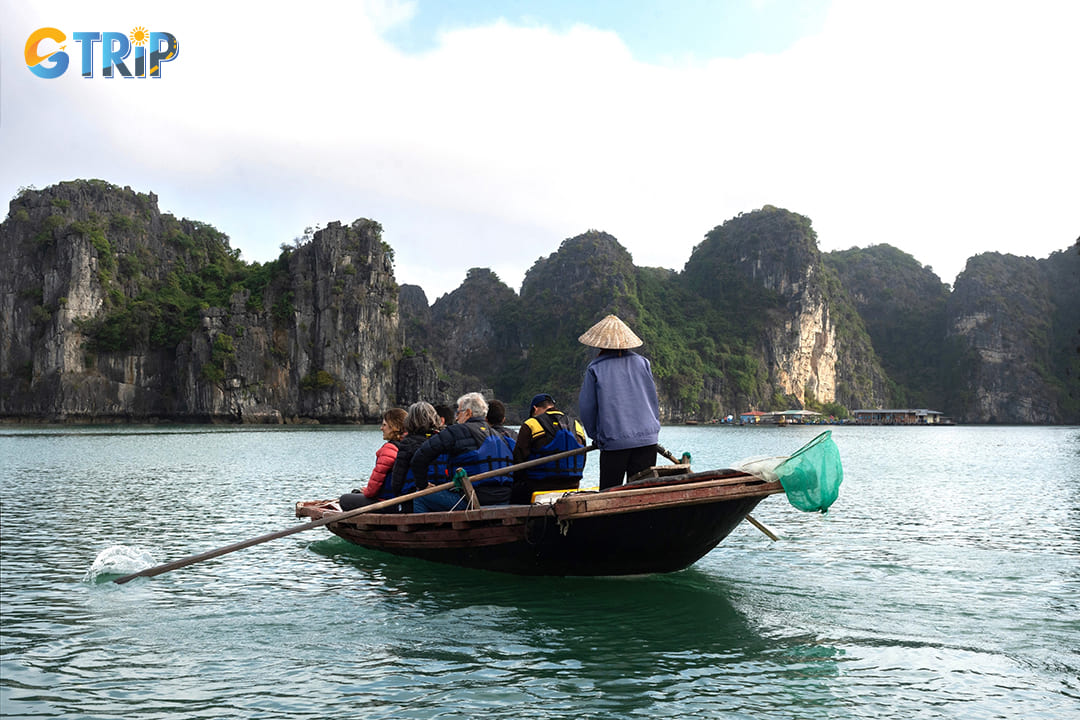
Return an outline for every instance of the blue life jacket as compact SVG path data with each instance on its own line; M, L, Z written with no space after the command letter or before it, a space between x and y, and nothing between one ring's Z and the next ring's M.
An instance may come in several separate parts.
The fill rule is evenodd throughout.
M465 424L478 440L479 445L476 449L467 451L454 456L450 463L451 477L458 467L463 468L469 477L482 473L507 467L512 464L512 452L505 438L485 423L470 422ZM492 484L510 484L514 481L510 474L503 476L496 476L477 481L475 485Z
M448 482L451 475L449 471L449 456L446 452L437 456L430 464L428 470L428 479L430 484L442 484ZM412 493L417 491L414 474L410 466L407 472L400 495ZM397 496L392 491L391 477L388 477L381 488L379 496L380 499L390 499ZM435 433L426 433L425 439L430 437Z
M520 432L531 432L531 438L546 436L550 439L547 444L537 447L530 445L530 460L584 447L575 431L578 424L574 418L559 411L547 411L529 419L524 423ZM586 455L582 454L567 457L524 470L526 478L533 481L561 479L577 482L582 478ZM543 435L537 432L543 430Z
M507 445L512 454L516 444L515 437L509 431L504 428L501 430L492 426L491 429L502 438L502 439Z

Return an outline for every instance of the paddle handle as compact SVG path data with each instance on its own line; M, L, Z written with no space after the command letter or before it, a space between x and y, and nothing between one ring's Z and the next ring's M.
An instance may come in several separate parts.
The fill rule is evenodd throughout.
M544 456L529 460L503 468L484 472L473 476L469 476L469 480L474 483L479 480L510 474L517 471L549 463L564 458L587 453L598 448L594 443L584 447Z
M659 453L674 464L680 464L680 461L669 451L661 445L657 443L656 448Z
M749 514L748 513L745 517L752 525L758 529L773 541L778 541L779 538L772 529Z

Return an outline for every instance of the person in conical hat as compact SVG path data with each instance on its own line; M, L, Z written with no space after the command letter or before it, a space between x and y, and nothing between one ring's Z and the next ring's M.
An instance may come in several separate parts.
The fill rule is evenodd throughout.
M660 426L657 394L649 360L631 349L643 345L643 341L616 315L608 315L578 338L581 343L601 350L586 369L579 397L579 415L587 433L600 449L600 490L623 484L624 479L656 465L657 445Z
M624 322L615 315L609 314L579 337L579 342L591 347L615 350L625 350L641 346L643 342Z

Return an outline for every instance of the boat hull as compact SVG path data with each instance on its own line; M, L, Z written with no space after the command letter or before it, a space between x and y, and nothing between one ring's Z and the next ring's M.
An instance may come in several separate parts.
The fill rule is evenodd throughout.
M731 471L692 474L601 492L570 493L549 504L488 507L460 512L405 515L362 514L327 526L333 533L361 547L452 565L525 575L584 576L609 576L673 572L688 567L718 545L766 496L783 490L778 483L766 483L755 477ZM298 503L297 515L320 518L333 511L332 503Z
M420 543L387 544L342 523L330 527L335 534L361 546L446 564L525 575L606 576L673 572L688 567L718 545L761 500L749 499L723 504L679 507L632 514L586 518L565 522L562 526L552 518L533 518L517 531L502 533L504 540L494 544L479 544L462 547L428 546Z

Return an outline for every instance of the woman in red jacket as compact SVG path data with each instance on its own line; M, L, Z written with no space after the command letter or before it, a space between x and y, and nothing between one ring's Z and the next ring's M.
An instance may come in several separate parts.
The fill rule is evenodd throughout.
M405 422L407 415L406 411L400 408L392 408L384 414L381 429L385 443L376 452L376 462L364 490L355 489L350 493L342 495L338 502L343 510L349 510L375 503L381 500L380 496L385 484L389 482L390 475L396 459L400 441L405 435Z

